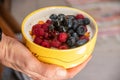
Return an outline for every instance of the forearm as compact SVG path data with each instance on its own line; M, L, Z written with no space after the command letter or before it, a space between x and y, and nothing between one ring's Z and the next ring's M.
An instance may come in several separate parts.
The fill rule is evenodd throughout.
M1 36L2 36L0 43L0 63L1 61L5 55L3 54L7 53L8 46L7 45L8 39L7 41L7 37L3 32Z

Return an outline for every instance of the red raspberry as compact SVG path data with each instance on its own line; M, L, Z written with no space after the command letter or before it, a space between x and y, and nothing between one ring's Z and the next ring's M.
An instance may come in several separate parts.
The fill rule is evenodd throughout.
M52 41L51 44L52 47L58 48L61 44L59 41L55 39L55 40Z
M36 29L41 28L42 25L40 24L35 24L34 26L33 24L32 30Z
M62 45L58 48L61 49L68 49L68 46L66 45Z
M44 23L43 25L42 23L42 28L46 31L48 31L49 24L48 23Z
M41 38L37 37L36 36L33 42L35 42L35 43L40 45L43 40Z
M45 33L43 27L42 29L40 24L37 24L33 26L32 31L32 35L41 36L43 36Z
M51 24L53 22L51 20L47 20L46 23Z
M78 19L84 19L84 16L81 14L77 14L75 18Z
M33 25L32 30L32 35L40 36L39 35L39 28L41 28L41 24L35 24L37 25Z
M58 36L58 40L61 42L65 42L67 39L68 38L68 34L64 32L60 33Z
M45 39L49 39L49 34L46 32L44 36Z
M50 41L44 40L41 44L41 46L45 47L50 48L51 46L49 42Z
M45 32L43 28L40 28L39 30L39 34L40 36L44 36Z

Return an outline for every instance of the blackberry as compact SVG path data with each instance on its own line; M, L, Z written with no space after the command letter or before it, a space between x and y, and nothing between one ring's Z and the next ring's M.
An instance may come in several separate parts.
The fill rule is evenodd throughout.
M71 36L75 38L76 42L77 41L79 40L79 36L75 31Z
M78 21L77 20L73 20L73 28L72 26L73 30L77 30L76 29L78 26Z
M58 21L62 22L65 18L65 15L63 14L59 14L58 17Z
M72 29L70 29L66 32L70 35L74 33L74 30Z
M71 47L75 45L75 41L76 43L75 37L69 37L67 41L67 44Z
M53 21L53 26L55 26L55 30L57 30L58 32L59 28L59 22L57 21Z
M51 25L49 27L50 32L51 30L52 32L55 28L55 26Z
M67 19L67 25L68 29L72 28L73 22L71 19Z
M88 18L84 18L83 21L84 25L86 25L90 24L90 20Z
M51 14L49 18L52 20L56 20L58 16L55 14Z
M80 46L86 43L88 41L85 39L81 39L83 40L79 40L76 42L76 46Z
M59 31L62 32L66 32L66 30L64 26L59 26Z
M79 25L84 25L84 23L83 19L79 19L77 20Z
M73 15L67 15L67 19L71 19L71 20L75 19L75 16Z
M78 35L84 35L86 31L87 30L83 27L85 26L79 26L76 31Z

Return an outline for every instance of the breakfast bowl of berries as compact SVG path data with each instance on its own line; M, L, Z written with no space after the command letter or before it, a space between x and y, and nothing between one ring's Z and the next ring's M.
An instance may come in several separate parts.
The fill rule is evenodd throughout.
M62 66L65 68L71 68L76 66L84 62L92 53L94 49L96 41L97 35L98 30L97 25L95 21L90 15L85 12L78 9L73 8L69 7L61 6L54 6L50 7L47 7L36 10L31 13L27 16L25 18L22 23L22 33L25 44L35 57L39 60L46 63L53 64L57 65Z

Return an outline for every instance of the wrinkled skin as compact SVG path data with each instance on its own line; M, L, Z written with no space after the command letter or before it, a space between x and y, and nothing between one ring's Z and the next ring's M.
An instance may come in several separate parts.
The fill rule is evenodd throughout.
M73 68L69 69L67 69L67 70L59 66L54 65L50 64L48 64L38 61L25 46L15 39L9 37L4 35L3 33L2 37L3 37L1 42L0 43L0 62L4 65L13 69L21 72L29 76L30 77L34 80L63 80L67 79L72 78L85 67L88 62L91 58L91 56L82 64L79 65Z

